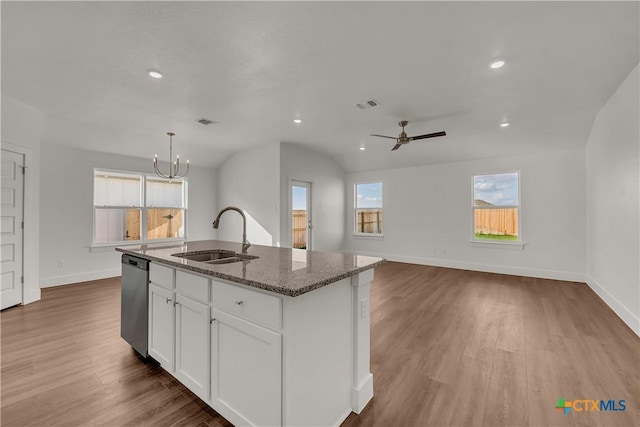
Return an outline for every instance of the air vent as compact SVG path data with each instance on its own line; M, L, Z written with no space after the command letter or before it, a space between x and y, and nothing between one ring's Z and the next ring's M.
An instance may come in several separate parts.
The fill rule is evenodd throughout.
M197 122L204 125L216 124L219 123L205 118L201 118L195 121Z
M372 99L361 103L356 104L357 107L362 110L378 106L379 104L378 102Z

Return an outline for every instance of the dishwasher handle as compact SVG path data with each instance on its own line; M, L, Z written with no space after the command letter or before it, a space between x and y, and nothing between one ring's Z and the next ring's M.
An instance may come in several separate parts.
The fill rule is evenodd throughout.
M131 256L132 255L123 254L122 259L122 264L125 265L142 270L147 271L149 270L149 261L144 259Z

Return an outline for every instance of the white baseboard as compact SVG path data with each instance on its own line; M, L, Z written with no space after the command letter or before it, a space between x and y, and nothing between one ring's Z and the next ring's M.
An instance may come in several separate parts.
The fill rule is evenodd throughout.
M65 285L87 281L98 280L113 277L121 276L121 269L114 269L81 273L59 276L40 278L40 288L44 288Z
M640 336L640 318L630 310L621 302L604 288L604 287L593 278L587 274L586 282L591 289L611 308L618 317L634 331L636 335Z
M353 387L351 395L352 409L356 414L360 414L373 397L373 377L371 373L369 373L362 382L357 388Z
M357 251L344 251L344 253L351 254L357 254L385 258L390 261L394 261L401 262L424 265L457 269L521 276L539 278L578 282L585 282L585 277L583 273L551 270L536 269L498 265L493 265L442 259L402 256L363 252Z
M37 301L41 299L41 292L39 288L37 289L33 289L29 291L24 293L24 298L23 303L24 305Z

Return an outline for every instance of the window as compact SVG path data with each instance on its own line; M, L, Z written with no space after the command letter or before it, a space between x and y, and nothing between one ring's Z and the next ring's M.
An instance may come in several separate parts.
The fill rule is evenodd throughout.
M355 234L382 235L382 182L375 182L373 183L360 183L355 185Z
M474 240L487 241L520 241L519 218L520 205L519 200L519 172L497 174L477 175L473 176L473 204Z
M94 169L94 230L93 241L94 245L103 245L127 242L138 242L143 243L162 240L184 239L186 227L186 179L167 180L138 173L118 172Z

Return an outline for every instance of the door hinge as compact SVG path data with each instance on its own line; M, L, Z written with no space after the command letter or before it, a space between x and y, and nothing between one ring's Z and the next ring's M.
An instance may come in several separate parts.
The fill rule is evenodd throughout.
M24 221L22 221L21 224L21 228L24 229Z
M20 166L21 170L22 170L22 174L25 175L25 171L27 167L25 166Z
M24 276L21 276L21 284L24 284Z

